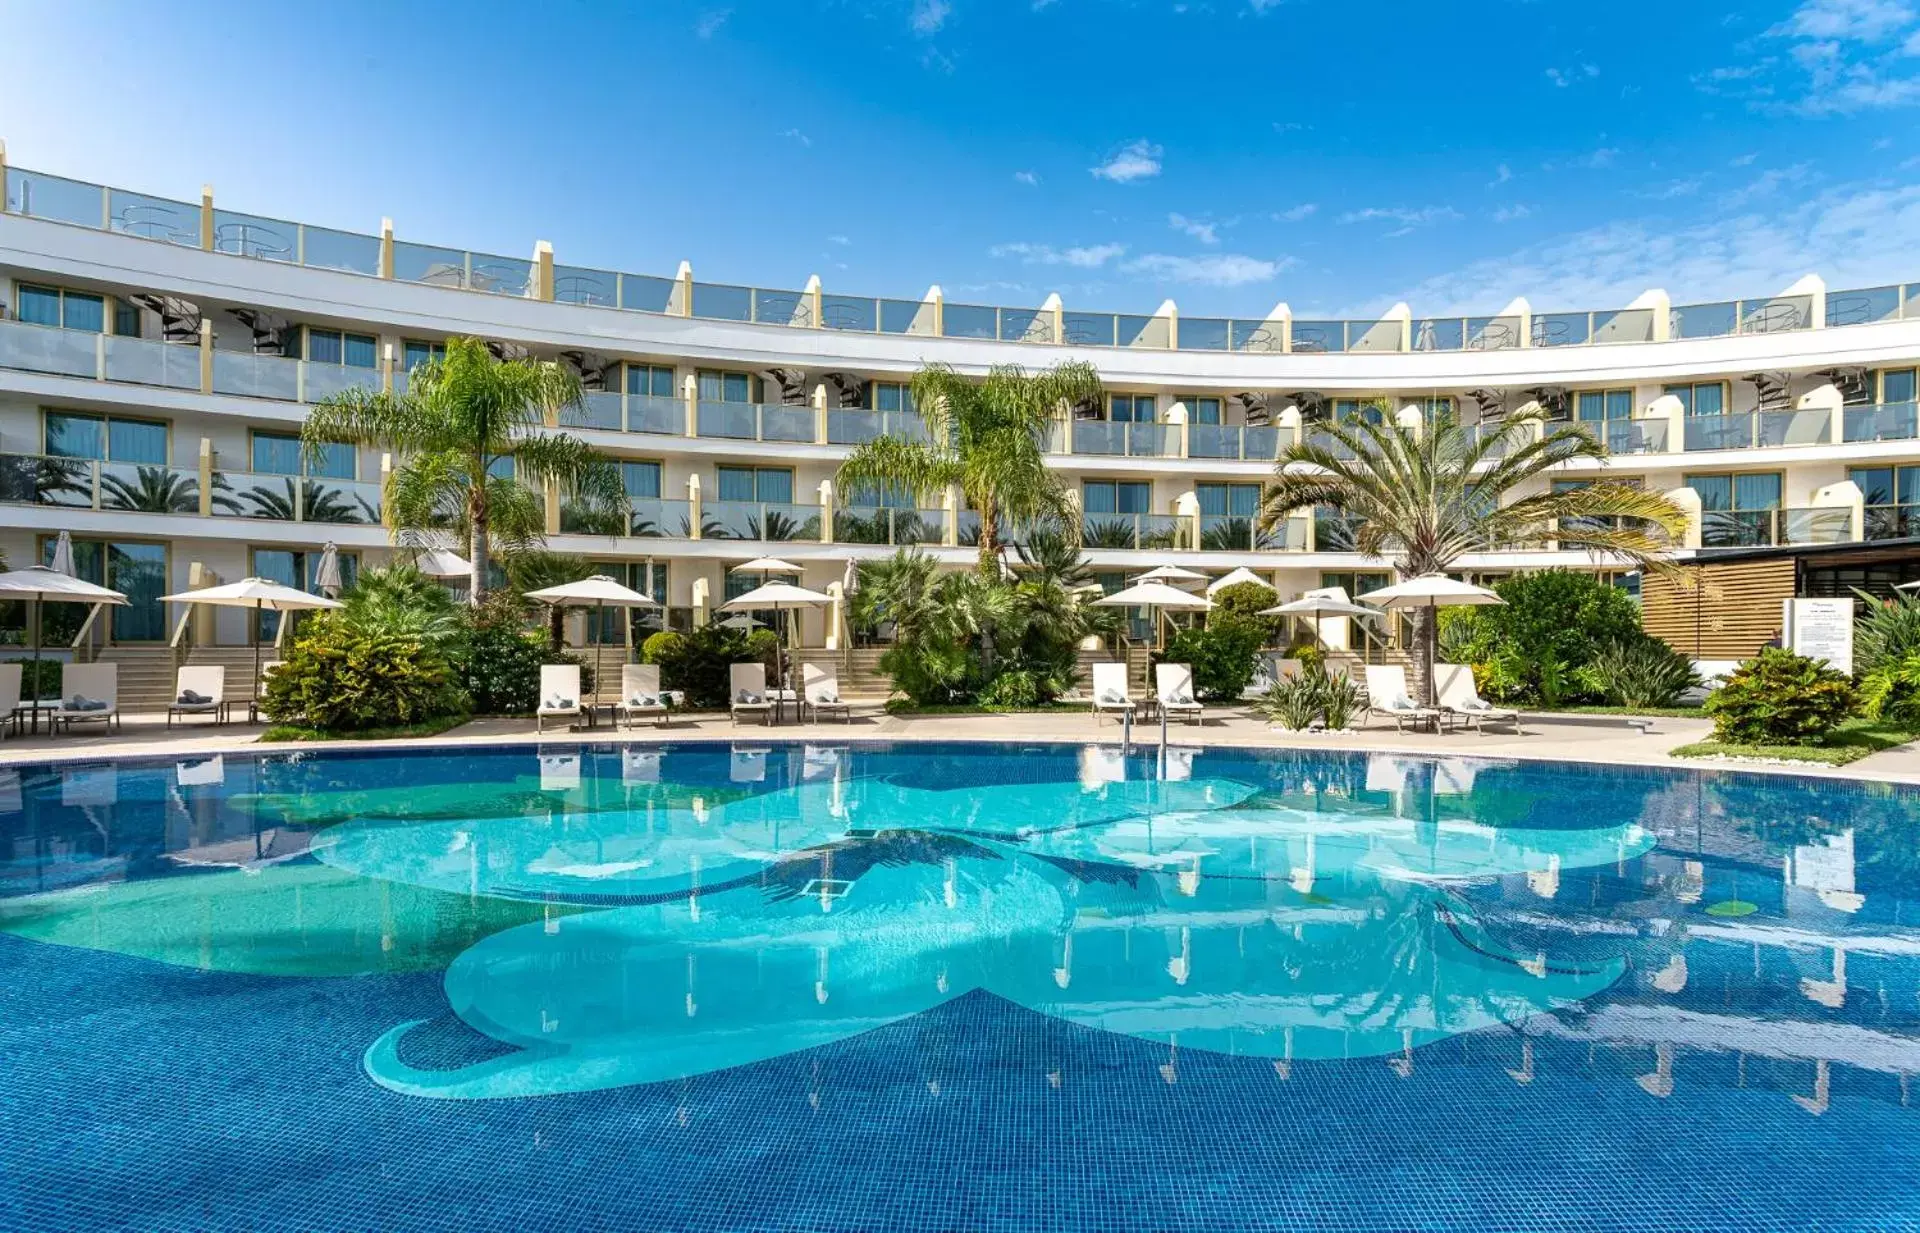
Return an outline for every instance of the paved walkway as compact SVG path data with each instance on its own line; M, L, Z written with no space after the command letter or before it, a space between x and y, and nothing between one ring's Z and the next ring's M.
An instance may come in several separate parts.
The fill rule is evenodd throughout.
M1173 744L1333 749L1651 765L1726 767L1728 762L1670 758L1668 750L1704 738L1711 729L1706 720L1657 719L1648 732L1599 718L1529 719L1522 735L1506 731L1400 734L1387 722L1340 734L1304 734L1275 729L1263 718L1241 708L1215 708L1205 726L1171 725L1167 735ZM408 741L288 743L263 747L277 751L458 744L469 745L596 741L923 740L1118 742L1122 729L1114 720L1073 713L891 717L874 708L859 708L850 723L762 725L710 714L677 717L669 727L552 729L537 735L532 719L479 719L436 737ZM255 746L263 726L238 724L214 727L202 720L168 730L161 715L128 715L122 732L9 738L0 743L0 764L124 756L188 757ZM1843 768L1734 764L1743 769L1920 783L1920 747L1910 746L1868 757ZM1149 744L1158 740L1158 725L1135 725L1134 740Z

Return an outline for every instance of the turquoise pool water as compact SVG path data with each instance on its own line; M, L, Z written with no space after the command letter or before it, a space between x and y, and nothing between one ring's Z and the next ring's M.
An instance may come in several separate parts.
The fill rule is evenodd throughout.
M390 1227L987 1227L1050 1211L1059 1227L1767 1227L1909 1223L1912 1170L1835 1180L1754 1156L1904 1160L1914 1146L1907 1078L1920 1063L1920 931L1911 927L1916 800L1909 790L1802 779L1308 752L1178 751L1165 766L1109 746L898 746L758 743L241 757L0 770L0 952L17 976L0 1000L0 1039L24 1065L0 1107L0 1214L32 1227L342 1227L404 1211ZM184 1195L154 1181L186 1154L234 1163L288 1152L312 1186ZM1081 1147L1055 1192L997 1171L953 1188L965 1159L1050 1158L1044 1131L1071 1106ZM1126 1164L1180 1142L1192 1145L1181 1178ZM466 1186L487 1195L428 1212L418 1198ZM1464 1155L1409 1136L1452 1121ZM141 1185L88 1174L106 1152ZM1648 1151L1679 1119L1685 1151ZM1405 1183L1345 1185L1355 1166ZM794 1208L795 1187L813 1187L809 1223Z

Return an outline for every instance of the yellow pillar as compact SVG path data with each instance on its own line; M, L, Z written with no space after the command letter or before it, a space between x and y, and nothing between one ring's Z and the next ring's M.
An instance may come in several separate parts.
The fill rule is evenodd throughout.
M391 394L394 388L395 352L393 343L387 342L382 345L384 351L381 378L381 386L382 392Z
M214 204L212 185L203 184L201 196L200 231L200 245L203 250L211 252L214 248L215 235L214 228Z
M698 392L698 381L695 375L690 374L684 379L683 394L685 405L685 436L690 437L698 437L698 412L697 408Z
M829 479L821 481L818 492L821 511L820 543L829 544L834 542L835 493L833 481Z
M558 486L550 483L544 488L545 522L545 534L552 535L560 533L561 519L561 496Z
M943 523L943 531L942 542L944 546L953 547L958 545L958 521L957 516L960 509L960 499L956 488L949 486L942 495Z
M815 411L815 422L814 427L816 444L828 444L828 418L829 414L826 387L823 383L815 385L812 396L812 401Z
M689 538L696 540L702 539L702 496L699 474L689 474L687 482L689 509Z
M393 223L390 218L383 218L381 222L378 264L378 277L390 280L394 277L394 234Z
M690 318L693 314L693 276L689 262L683 261L680 265L676 275L676 287L671 297L678 303L669 302L670 311L675 315Z
M213 462L214 454L212 439L203 436L200 440L197 460L198 470L199 514L203 517L211 517L214 480Z
M213 354L214 332L211 320L203 317L200 327L199 356L200 363L199 390L204 394L210 394L213 390Z
M543 240L536 243L534 257L533 285L530 289L535 299L552 302L554 296L554 265L553 252L551 243Z
M4 140L0 140L0 214L6 213L8 209L6 194L4 190L6 179L6 170L7 166L6 151Z

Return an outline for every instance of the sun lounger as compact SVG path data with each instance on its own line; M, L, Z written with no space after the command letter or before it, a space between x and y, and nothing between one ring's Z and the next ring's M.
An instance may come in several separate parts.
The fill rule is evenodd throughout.
M834 670L807 662L802 668L804 705L816 723L822 714L837 715L846 723L851 722L851 708L840 696L837 675Z
M171 728L176 717L192 715L212 715L215 724L225 724L230 717L230 704L224 697L226 668L220 665L181 666L177 671L175 695L167 710L166 725Z
M51 719L56 728L64 724L70 733L74 722L100 721L109 730L119 729L120 722L117 704L118 665L113 663L65 664L62 675L61 697Z
M729 705L731 719L737 724L742 713L759 715L766 724L771 724L775 702L766 689L766 666L761 662L733 663L729 667L730 678Z
M657 724L664 724L670 713L670 704L660 687L660 667L656 664L623 664L620 699L613 706L616 725L623 718L631 727L637 718L644 715L655 716Z
M1136 704L1129 692L1127 682L1127 664L1117 662L1103 662L1092 664L1092 700L1090 709L1097 722L1102 712L1113 712L1122 716L1135 712Z
M1493 705L1479 697L1470 666L1437 664L1434 668L1437 700L1441 709L1479 731L1484 731L1485 722L1510 724L1516 733L1520 733L1519 711Z
M1194 723L1204 725L1204 711L1194 692L1192 665L1184 664L1162 663L1155 666L1155 675L1158 705L1168 717L1181 716Z
M1417 731L1422 722L1437 727L1442 712L1438 708L1422 706L1412 700L1403 668L1397 665L1384 666L1369 666L1365 668L1368 697L1368 715L1381 714L1394 718L1397 730L1404 731L1406 723L1411 721Z
M576 721L582 716L581 693L581 670L578 664L548 664L541 667L540 678L540 691L536 713L537 732L543 731L546 719L555 718Z

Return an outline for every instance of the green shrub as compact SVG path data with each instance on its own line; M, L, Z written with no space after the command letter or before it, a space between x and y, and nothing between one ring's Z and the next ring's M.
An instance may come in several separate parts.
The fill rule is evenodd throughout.
M879 659L879 668L891 677L894 688L905 694L913 704L964 702L973 693L980 659L969 648L961 643L930 641L924 643L894 644Z
M690 708L715 709L727 706L730 694L730 665L753 660L746 635L741 631L715 622L683 635L655 634L642 646L646 661L660 664L663 689L684 691Z
M978 694L978 702L985 709L991 711L1009 711L1033 709L1043 701L1042 692L1034 674L1025 670L1011 670L1002 673Z
M56 697L61 689L63 661L51 659L34 660L29 658L5 661L19 663L22 670L21 700L48 699Z
M1637 639L1612 642L1601 648L1581 672L1584 685L1610 704L1639 708L1663 708L1677 706L1685 692L1702 684L1689 659L1658 639L1643 636Z
M1215 622L1204 628L1178 631L1169 641L1166 650L1155 657L1156 662L1191 664L1195 689L1201 700L1221 702L1238 700L1254 678L1261 636L1258 630L1241 622Z
M1269 718L1287 729L1297 731L1306 729L1320 718L1322 706L1316 681L1304 672L1274 684L1260 700L1259 707Z
M540 668L550 658L546 637L518 620L489 614L476 619L459 669L460 682L478 714L508 714L532 712L538 703Z
M1273 588L1257 583L1237 583L1221 589L1211 596L1215 606L1207 618L1209 625L1227 621L1247 625L1260 631L1260 647L1278 644L1287 622L1286 617L1261 615L1261 610L1276 606L1279 602L1278 594Z
M1361 687L1344 671L1337 674L1328 673L1321 668L1325 680L1321 688L1322 709L1327 728L1334 730L1341 730L1349 727L1360 708Z
M1504 604L1442 610L1438 651L1442 662L1489 665L1489 689L1500 701L1556 705L1579 700L1583 690L1580 672L1605 645L1643 637L1638 607L1626 592L1590 574L1554 569L1510 577L1494 585Z
M1859 688L1860 708L1863 714L1875 719L1884 718L1909 728L1920 728L1920 651L1895 659L1882 658L1875 667L1862 676Z
M1855 591L1856 597L1863 603L1865 610L1855 623L1854 646L1854 669L1863 676L1888 663L1897 663L1920 653L1920 597L1904 593L1888 600L1882 600L1863 591Z
M415 724L465 712L470 702L456 682L454 668L441 648L403 621L356 624L343 614L327 612L305 621L279 671L269 677L264 708L269 719L279 723L304 722L307 726L335 733Z
M777 667L777 659L780 649L780 637L773 629L753 629L746 636L746 658L759 661L767 668L770 682Z
M1704 710L1715 718L1715 739L1724 742L1748 745L1817 745L1854 710L1856 698L1850 678L1816 661L1779 648L1768 648L1743 663L1720 689L1707 699Z

